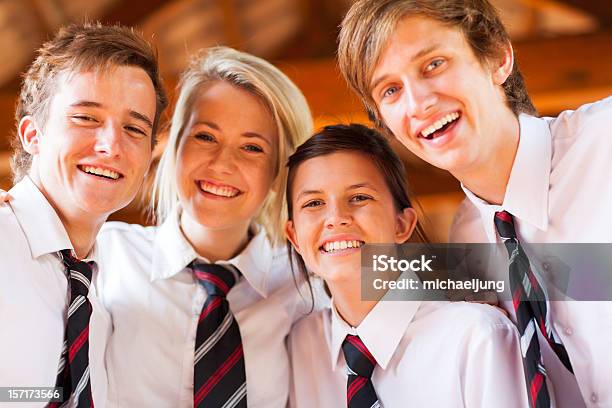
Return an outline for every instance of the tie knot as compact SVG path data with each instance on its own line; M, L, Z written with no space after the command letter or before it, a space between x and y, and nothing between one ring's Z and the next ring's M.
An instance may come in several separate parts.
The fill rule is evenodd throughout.
M513 216L509 212L505 211L495 212L494 223L497 231L501 238L508 239L516 239L516 233L514 225Z
M93 271L92 268L93 262L90 263L80 260L72 255L71 250L68 249L60 251L61 258L63 263L66 268L66 272L70 283L70 289L73 295L82 295L87 297L92 278Z
M342 345L342 349L347 363L349 374L351 374L363 377L370 378L376 365L376 361L363 342L358 336L348 335L347 336Z
M210 296L221 296L225 297L233 286L236 284L240 276L240 272L232 265L225 265L205 263L199 263L195 261L190 265L197 280L206 290Z

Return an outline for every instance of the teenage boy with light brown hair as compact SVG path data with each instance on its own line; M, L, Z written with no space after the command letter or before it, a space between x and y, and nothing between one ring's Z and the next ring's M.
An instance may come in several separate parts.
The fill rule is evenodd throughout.
M0 385L7 387L62 387L64 400L77 407L103 407L106 402L107 382L104 355L107 339L112 329L110 317L102 305L98 293L95 239L99 229L110 214L128 204L140 188L149 165L160 116L168 102L160 79L156 53L146 40L129 28L86 23L62 28L55 37L40 48L24 79L16 110L17 131L13 164L15 185L10 191L11 201L0 206L0 318L3 327L0 342ZM31 406L44 406L52 394L36 393ZM55 401L49 406L59 406L61 402Z
M494 7L485 0L357 0L343 21L339 38L338 60L341 71L351 87L360 97L370 117L377 126L396 138L414 154L435 166L446 170L459 180L467 197L456 216L451 239L460 242L504 242L511 253L516 252L521 255L509 261L512 269L517 259L527 260L522 247L534 243L583 242L612 242L612 218L608 215L612 204L609 155L612 145L608 130L612 127L612 97L562 113L556 118L538 118L515 61L508 35ZM528 296L542 289L535 282L533 288L515 284L515 301L503 305L515 320L522 338L525 370L532 405L567 407L612 405L612 351L612 302L530 302ZM537 279L531 270L518 269L521 278Z

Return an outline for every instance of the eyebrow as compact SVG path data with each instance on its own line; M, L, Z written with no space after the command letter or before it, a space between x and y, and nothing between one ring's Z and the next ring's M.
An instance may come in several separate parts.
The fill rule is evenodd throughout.
M379 191L377 189L373 187L370 183L366 182L364 182L355 184L349 186L346 190L352 190L360 188L368 188L375 191ZM296 198L296 200L304 196L315 194L321 194L324 192L321 190L304 190L300 192Z
M130 110L129 113L130 116L135 119L144 122L151 130L153 127L153 122L147 116L136 111Z
M315 194L320 194L323 192L320 190L304 190L300 192L296 198L296 200L297 200L304 196Z
M435 43L421 50L409 59L413 61L422 57L441 47L441 45L437 43ZM380 83L386 79L388 75L384 75L372 81L370 88L373 91L379 84Z
M367 188L371 189L375 191L379 191L377 189L372 186L369 182L361 182L363 183L354 184L348 187L347 190L349 190L361 188Z
M249 138L257 138L262 140L266 143L271 146L272 144L270 141L260 134L256 132L246 131L248 132L241 133L241 137L242 136ZM193 126L200 125L205 125L215 130L220 131L221 131L220 127L215 123L214 122L206 121L198 121L193 124Z
M133 110L129 110L129 115L134 119L144 122L149 128L153 129L153 124L152 120L143 114ZM101 108L104 106L98 102L82 100L74 103L69 106L72 107L86 107Z

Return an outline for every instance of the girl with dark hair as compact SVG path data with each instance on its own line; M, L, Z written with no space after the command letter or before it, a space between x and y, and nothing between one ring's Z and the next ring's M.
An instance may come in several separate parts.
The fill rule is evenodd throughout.
M528 406L517 333L513 325L499 310L487 305L463 303L373 300L363 300L361 294L361 247L367 243L401 244L411 239L426 240L409 198L404 167L385 139L376 131L360 125L327 126L299 147L289 160L287 195L289 217L285 231L300 270L308 279L307 269L323 279L332 297L332 308L310 314L293 328L289 341L293 370L291 404L297 407L380 407L432 406L451 407L519 407Z

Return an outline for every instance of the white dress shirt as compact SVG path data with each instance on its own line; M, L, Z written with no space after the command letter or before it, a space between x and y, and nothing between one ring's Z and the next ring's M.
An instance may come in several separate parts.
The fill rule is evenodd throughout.
M347 367L341 345L348 334L358 335L377 362L372 377L372 382L383 408L425 407L484 407L519 408L528 406L519 348L518 334L514 326L499 310L487 305L465 303L402 301L382 301L375 306L357 328L351 328L338 314L334 307L311 314L296 324L290 335L289 344L292 367L291 407L336 408L346 406L347 380Z
M104 301L113 318L114 334L110 341L107 359L109 370L109 405L121 407L193 407L194 350L197 325L201 309L207 295L205 289L195 281L191 270L185 267L195 259L206 260L199 257L180 230L177 210L160 227L145 227L114 222L105 224L99 236L101 268L105 271ZM244 349L248 407L274 408L286 406L289 392L289 360L286 348L286 338L294 321L305 314L310 308L309 297L302 298L295 287L285 249L271 247L262 227L241 253L227 262L237 267L244 275L226 296L239 326Z
M451 242L500 242L494 226L494 212L502 210L510 212L514 217L518 238L529 255L529 243L612 243L612 218L609 213L612 206L612 96L596 103L585 105L574 111L565 111L556 118L538 118L526 115L519 116L520 136L519 145L502 205L492 205L482 200L463 186L467 199L460 205L451 233ZM539 336L544 361L558 407L612 407L612 301L568 302L550 302L549 314L553 329L564 345L570 357L575 376L567 371L543 338ZM555 270L535 257L530 256L530 261L539 265L551 275ZM511 302L504 302L504 306L514 319L514 311ZM581 276L570 274L570 283L580 280Z
M64 266L57 255L57 251L74 248L57 214L29 177L25 177L9 191L13 199L7 204L0 204L0 387L54 387L63 343L70 294ZM107 380L104 355L111 328L110 316L105 310L97 296L98 276L95 266L88 296L93 308L89 328L89 358L92 394L96 407L105 407L107 395ZM17 404L21 407L43 407L46 403ZM95 247L86 261L96 261ZM0 406L16 406L9 402Z

